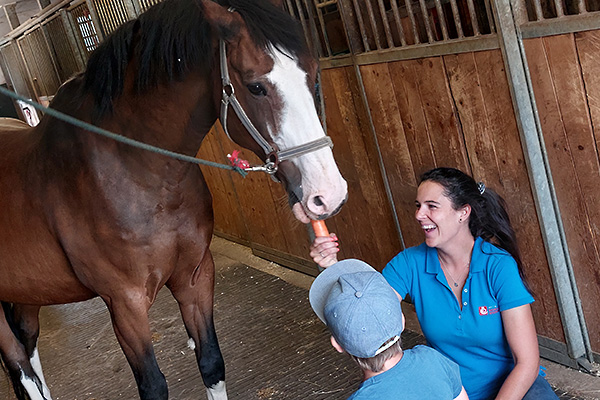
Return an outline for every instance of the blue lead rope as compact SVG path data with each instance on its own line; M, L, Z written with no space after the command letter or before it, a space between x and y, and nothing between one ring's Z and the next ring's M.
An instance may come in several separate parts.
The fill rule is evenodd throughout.
M234 171L245 177L248 172L237 166L228 165L201 159L178 153L167 150L120 135L111 132L88 123L51 108L42 105L4 88L0 85L0 93L1 93L11 98L28 104L44 113L83 129L131 146L173 158L179 160L196 164L209 166Z

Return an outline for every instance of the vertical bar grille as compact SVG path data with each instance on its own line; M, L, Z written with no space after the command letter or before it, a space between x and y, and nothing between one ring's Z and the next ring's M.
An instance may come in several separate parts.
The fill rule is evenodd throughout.
M589 12L596 12L600 11L600 1L596 0L522 0L528 15L528 20L532 22L550 19L556 19L565 18L569 16L576 15L586 14Z
M139 1L142 11L146 11L149 8L161 2L161 0L139 0Z
M97 34L96 28L93 23L88 7L86 3L81 4L70 11L70 12L77 27L77 32L80 40L88 55L99 46L99 38Z
M30 73L37 96L51 96L56 92L60 84L59 79L54 68L49 50L40 27L34 30L19 40L25 61Z
M130 16L125 5L123 0L93 0L94 5L102 26L102 31L106 36L109 35L121 25L130 20L134 16Z
M9 79L15 92L21 95L29 98L33 97L27 79L27 72L17 44L12 42L1 48L0 52L7 68L11 75L6 77L7 81Z
M56 56L55 58L58 64L58 71L61 82L64 82L80 70L74 55L77 51L77 49L73 49L65 28L62 18L58 15L45 24L45 29L49 38Z
M334 57L341 54L349 54L349 46L345 34L339 7L338 0L285 0L283 3L288 12L298 20L303 28L306 40L309 45L315 54L322 58Z
M321 58L328 58L351 51L356 54L397 48L417 44L442 42L495 33L489 0L312 0L312 10L306 0L301 5L301 0L284 0L289 12L299 19L309 40L317 36L320 49L318 53ZM334 40L344 43L342 52L338 51L339 46L332 45ZM334 29L335 24L344 28L345 32ZM313 23L314 27L310 26L309 21Z

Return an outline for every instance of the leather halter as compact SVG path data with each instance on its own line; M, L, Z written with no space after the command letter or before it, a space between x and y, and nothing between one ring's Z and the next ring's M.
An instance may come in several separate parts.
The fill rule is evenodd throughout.
M219 43L220 51L220 65L222 84L223 85L221 107L221 122L225 132L231 141L227 126L227 117L228 107L230 104L240 120L255 141L262 149L266 155L265 165L246 169L252 171L263 171L271 175L276 173L280 162L288 160L320 149L326 147L333 148L333 144L329 136L325 136L319 139L312 141L287 149L281 150L277 149L267 141L263 135L261 135L252 123L237 99L234 88L229 76L227 63L226 46L225 41L221 39Z

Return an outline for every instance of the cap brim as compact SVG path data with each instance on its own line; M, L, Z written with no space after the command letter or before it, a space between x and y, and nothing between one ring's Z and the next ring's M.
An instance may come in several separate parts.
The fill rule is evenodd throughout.
M317 276L310 288L309 295L309 300L312 308L319 318L326 324L324 316L324 308L330 292L332 288L337 282L342 275L360 272L377 272L375 269L363 261L355 259L345 259L327 268Z

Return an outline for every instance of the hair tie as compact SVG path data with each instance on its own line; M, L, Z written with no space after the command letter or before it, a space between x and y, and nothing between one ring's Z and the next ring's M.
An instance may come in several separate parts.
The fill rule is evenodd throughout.
M483 195L485 191L486 187L484 183L482 182L478 182L477 185L480 195Z

